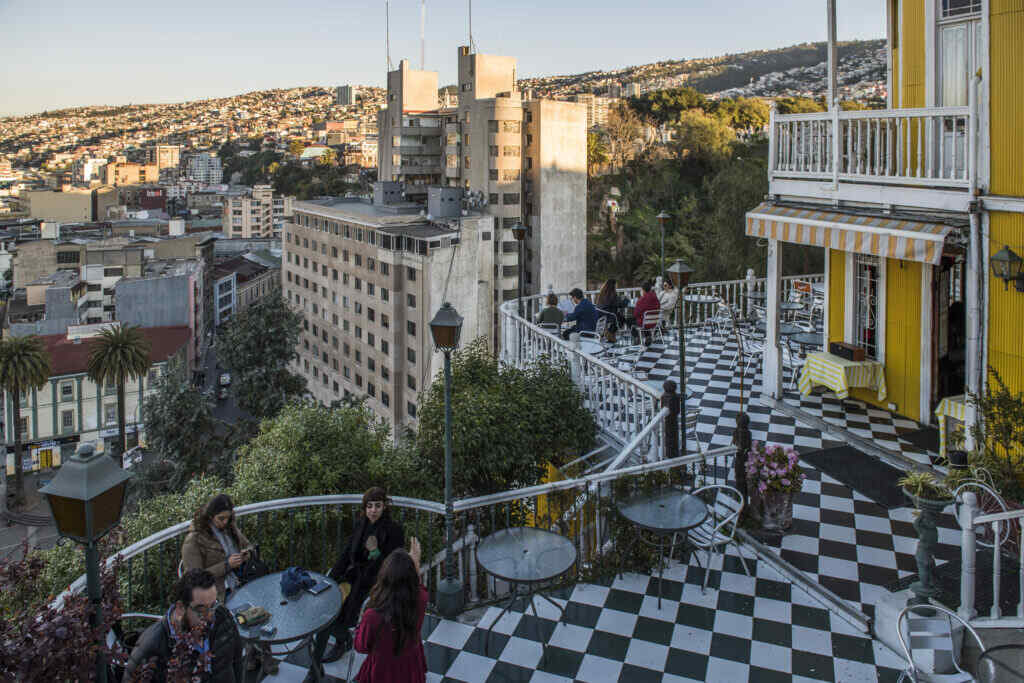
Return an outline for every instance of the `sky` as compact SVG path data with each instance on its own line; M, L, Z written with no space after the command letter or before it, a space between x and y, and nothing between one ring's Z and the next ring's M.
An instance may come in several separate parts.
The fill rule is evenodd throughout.
M0 116L76 106L183 101L233 95L254 90L312 85L333 86L347 83L384 86L386 69L384 0L176 0L170 3L123 0L0 0ZM704 57L826 40L826 0L633 0L629 2L602 0L476 0L473 4L473 38L480 53L516 56L520 78L618 68L668 59ZM455 82L457 46L467 44L467 0L427 0L425 67L439 72L441 85ZM420 0L391 0L390 49L393 64L406 57L415 68L420 66ZM880 38L884 36L884 0L837 0L839 40Z

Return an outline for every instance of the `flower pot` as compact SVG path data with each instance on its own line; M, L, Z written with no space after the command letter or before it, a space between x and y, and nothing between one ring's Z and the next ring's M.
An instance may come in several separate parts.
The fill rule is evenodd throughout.
M793 494L789 492L783 492L768 490L758 496L762 528L769 531L778 532L787 530L792 526L793 514Z

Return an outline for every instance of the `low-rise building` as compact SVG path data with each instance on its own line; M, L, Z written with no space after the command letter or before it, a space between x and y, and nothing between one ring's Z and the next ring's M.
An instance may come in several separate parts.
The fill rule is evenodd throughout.
M143 164L127 162L124 157L118 157L116 161L109 163L104 167L107 185L119 186L124 185L137 185L155 182L159 181L159 169L157 164Z
M112 323L76 326L60 334L43 335L41 339L50 361L51 375L44 388L29 390L21 395L21 432L25 449L26 471L57 466L72 455L80 441L98 441L100 449L108 447L118 434L117 389L116 385L99 386L87 376L88 361L95 337ZM140 407L145 398L153 393L156 380L175 364L186 362L191 330L183 326L142 328L142 333L150 344L150 369L142 378L127 380L125 400L126 429L130 447L137 445L144 434ZM4 429L2 435L4 442L13 442L13 404L11 396L3 392ZM5 461L9 477L14 471L14 453L9 452Z
M103 186L89 189L69 187L62 190L33 190L26 193L31 217L53 222L84 222L104 220L119 206L119 198L117 190L113 187Z
M214 267L212 278L214 289L213 299L214 305L214 323L218 327L240 311L278 288L280 281L280 258L277 259L277 268L270 266L267 261L268 254L261 258L244 254L219 263Z

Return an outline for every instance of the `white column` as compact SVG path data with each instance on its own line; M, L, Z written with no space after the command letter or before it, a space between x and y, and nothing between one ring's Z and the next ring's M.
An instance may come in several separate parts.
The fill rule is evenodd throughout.
M822 326L823 350L828 351L829 336L830 332L829 325L829 311L831 282L830 284L831 272L830 264L831 260L831 249L827 247L824 250L824 301L822 313Z
M779 310L779 298L781 289L780 256L780 242L775 239L769 239L768 246L766 284L766 337L763 361L762 381L763 387L762 392L766 397L781 398L781 382L782 378L781 365L781 353L778 346Z
M919 423L924 424L930 424L932 419L931 410L931 400L933 376L933 348L932 344L934 323L933 318L933 280L935 267L930 264L922 263L921 292L921 316L920 343L921 371L919 393Z
M830 109L839 107L835 102L837 95L837 59L836 44L837 40L836 13L836 0L827 0L828 28L827 64L828 72L828 82L827 105Z

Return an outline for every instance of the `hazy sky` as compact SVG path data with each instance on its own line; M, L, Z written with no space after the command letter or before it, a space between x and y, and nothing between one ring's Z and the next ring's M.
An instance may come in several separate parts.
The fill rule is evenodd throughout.
M0 99L0 116L80 105L181 101L236 94L259 89L305 85L385 84L384 0L202 0L147 1L129 0L0 0L0 80L4 85ZM473 35L479 52L517 56L520 77L570 73L640 64L659 60L711 56L826 39L825 0L633 0L628 2L601 0L476 0L473 5ZM441 85L455 81L456 48L467 41L467 0L427 0L426 68L439 71ZM420 1L391 0L391 56L395 65L403 56L419 67ZM884 36L883 0L839 0L838 38L876 38Z

